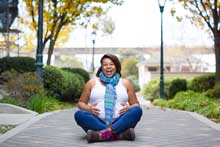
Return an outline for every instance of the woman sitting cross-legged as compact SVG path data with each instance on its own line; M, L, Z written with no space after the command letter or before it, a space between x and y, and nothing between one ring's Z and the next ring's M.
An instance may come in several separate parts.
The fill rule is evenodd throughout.
M133 86L130 81L121 78L121 65L117 56L110 54L106 54L100 59L101 65L96 75L97 77L88 81L85 86L80 98L78 105L79 110L76 111L74 116L77 123L87 134L87 138L88 142L108 141L119 140L135 140L135 134L134 129L136 125L140 120L142 115L142 110L137 99Z

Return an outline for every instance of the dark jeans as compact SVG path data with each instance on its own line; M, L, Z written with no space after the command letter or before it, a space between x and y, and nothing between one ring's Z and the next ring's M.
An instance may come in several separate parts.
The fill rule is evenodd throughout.
M142 114L142 110L140 106L136 106L134 107L133 107L123 114L113 122L112 127L112 128L115 132L116 133L120 133L129 128L134 128L141 118ZM77 110L75 113L74 118L75 116L75 120L80 127L82 127L85 132L86 132L89 130L102 130L107 128L108 127L103 120L101 120L98 116L94 115L87 111L83 110Z

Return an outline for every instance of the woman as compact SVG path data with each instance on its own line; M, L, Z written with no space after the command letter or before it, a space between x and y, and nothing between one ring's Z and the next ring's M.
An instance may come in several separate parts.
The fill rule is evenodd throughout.
M79 110L75 114L75 119L78 125L82 127L87 134L87 138L88 142L106 141L123 139L128 140L134 140L135 138L134 128L140 119L142 115L142 110L137 99L133 86L128 80L121 78L121 65L118 58L114 55L110 54L106 54L100 59L101 66L96 74L97 78L89 80L86 84L79 100L78 105Z

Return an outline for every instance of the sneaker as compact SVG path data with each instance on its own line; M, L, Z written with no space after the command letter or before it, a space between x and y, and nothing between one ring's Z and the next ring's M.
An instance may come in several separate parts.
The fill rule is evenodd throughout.
M87 139L88 143L96 142L100 140L99 139L100 137L98 132L97 131L89 130L87 132Z
M133 128L130 128L120 134L121 137L120 138L124 140L134 141L135 139L135 133Z
M96 142L101 141L107 141L111 140L112 132L111 130L105 129L107 130L98 131L88 130L87 133L87 139L88 143Z

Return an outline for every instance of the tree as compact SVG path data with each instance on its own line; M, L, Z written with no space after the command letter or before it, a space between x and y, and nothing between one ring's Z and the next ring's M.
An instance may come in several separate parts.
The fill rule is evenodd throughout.
M109 43L112 43L112 35L115 29L115 24L111 17L107 18L106 16L102 21L101 28L103 29L101 29L104 34L104 36L108 36L109 35L110 36L110 40L111 42ZM111 44L110 45L111 47Z
M137 59L133 57L128 57L130 58L124 58L122 61L122 69L121 73L122 71L122 76L125 77L132 76L132 75L136 77L137 79L138 75L138 69L136 65L138 63Z
M113 31L114 33L115 28L115 24L111 17L109 18L108 18L103 19L103 23L102 21L103 25L103 26L102 30L105 35L112 35Z
M48 56L47 65L50 65L51 56L52 56L55 44L56 44L57 40L62 40L62 37L69 35L67 34L71 32L70 30L74 29L74 26L81 25L85 25L85 22L89 22L88 19L90 19L93 15L97 17L103 14L104 11L102 6L109 4L109 2L112 4L116 4L118 5L122 3L122 1L116 0L47 0L44 4L44 23L43 48L44 50L47 44L48 46ZM31 16L31 24L29 21L30 27L31 29L36 31L37 34L37 27L38 9L38 5L39 1L37 0L24 0L26 4L26 6L29 16ZM23 19L23 22L27 24L28 22ZM61 35L66 29L65 35ZM98 3L104 5L97 5Z
M170 1L178 2L183 5L184 9L188 10L188 11L190 15L187 15L187 19L188 17L191 21L193 23L202 27L207 26L209 33L210 31L214 40L214 47L216 63L216 82L219 81L220 81L220 1L218 0L175 0L177 1L172 0ZM172 13L174 14L177 9L172 9L171 12Z

